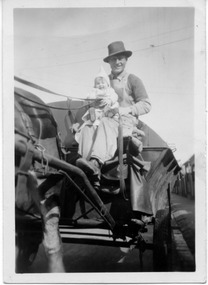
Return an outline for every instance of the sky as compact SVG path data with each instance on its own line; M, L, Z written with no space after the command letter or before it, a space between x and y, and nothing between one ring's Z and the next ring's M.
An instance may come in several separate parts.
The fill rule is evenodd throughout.
M189 159L194 152L194 17L194 8L188 7L124 7L110 8L106 7L98 8L81 7L77 8L59 8L29 9L19 8L14 10L14 74L19 77L61 94L77 98L85 98L92 87L94 78L102 65L108 74L110 73L110 66L102 61L108 54L107 47L109 43L119 40L123 41L127 50L131 50L133 54L127 62L127 71L136 75L143 81L152 104L151 112L141 117L141 120L147 124L161 136L172 147L177 149L174 153L180 164ZM66 99L51 95L32 89L33 93L37 94L47 103ZM16 81L15 85L21 87Z

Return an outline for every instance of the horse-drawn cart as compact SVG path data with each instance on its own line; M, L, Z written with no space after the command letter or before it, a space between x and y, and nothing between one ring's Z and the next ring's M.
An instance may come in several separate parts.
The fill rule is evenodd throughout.
M170 270L168 259L171 251L171 209L170 196L179 168L172 152L160 137L146 125L140 122L140 128L147 134L143 142L143 151L137 154L129 137L124 142L124 150L122 154L118 153L112 160L107 162L102 169L101 190L97 192L92 186L90 180L83 171L75 166L77 155L77 147L71 129L72 124L81 118L80 114L84 111L79 102L74 101L60 102L47 105L35 95L20 89L15 89L15 134L16 178L16 245L18 249L17 260L17 272L23 272L26 265L31 264L42 240L49 260L49 271L64 271L61 249L62 243L81 243L105 246L137 248L140 254L140 264L142 270L142 256L145 250L153 250L154 271L165 271ZM138 206L141 202L146 203L145 207L149 209L149 213L143 213L143 223L138 217ZM147 230L152 231L152 237L147 241ZM35 237L31 243L29 236ZM144 190L141 197L140 187ZM59 260L59 266L54 266Z

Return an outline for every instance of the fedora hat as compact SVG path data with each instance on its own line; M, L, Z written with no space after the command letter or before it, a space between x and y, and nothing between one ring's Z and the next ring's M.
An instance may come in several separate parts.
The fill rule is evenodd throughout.
M125 49L124 44L122 41L118 41L114 42L108 45L108 56L103 59L104 62L109 62L110 57L115 56L113 55L123 54L127 57L130 57L132 54L132 52Z

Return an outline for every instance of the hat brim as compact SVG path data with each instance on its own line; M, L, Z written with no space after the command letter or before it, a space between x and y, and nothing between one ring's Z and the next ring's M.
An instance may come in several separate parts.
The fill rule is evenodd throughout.
M111 57L116 56L114 55L124 54L127 58L131 56L132 55L132 51L123 51L119 52L113 53L107 57L102 60L107 63L108 63Z

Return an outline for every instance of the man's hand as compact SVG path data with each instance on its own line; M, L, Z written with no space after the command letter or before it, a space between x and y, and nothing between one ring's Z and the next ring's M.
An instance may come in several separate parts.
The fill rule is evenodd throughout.
M80 124L78 123L76 123L72 125L72 129L71 127L73 133L76 133L78 130L80 126Z
M119 114L122 115L130 114L131 112L131 107L119 107Z

